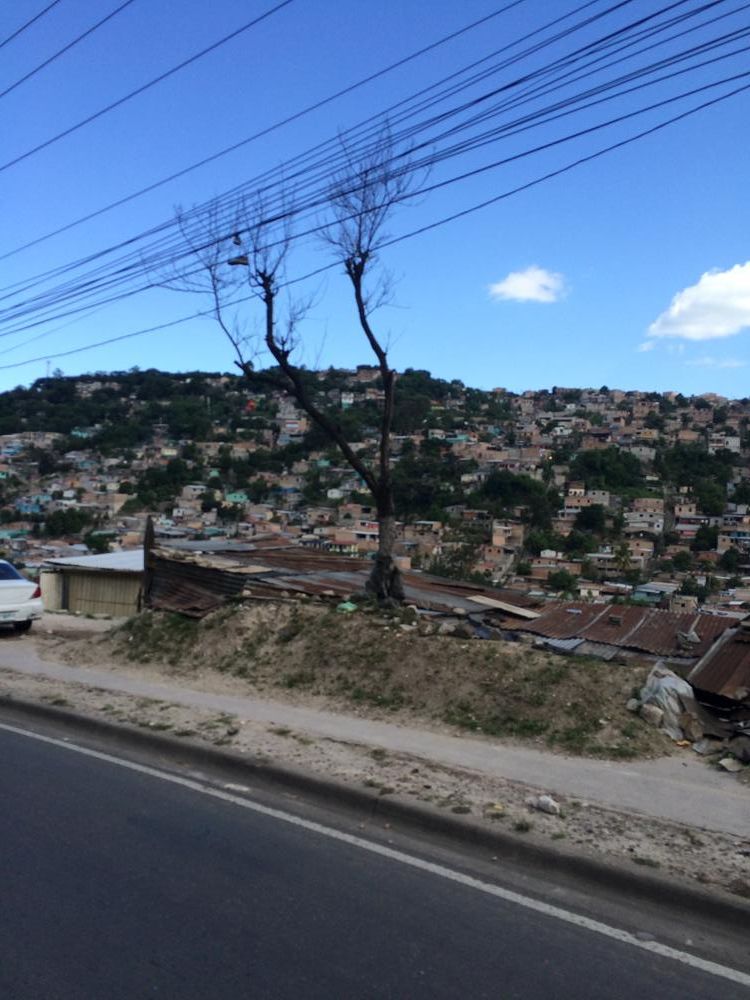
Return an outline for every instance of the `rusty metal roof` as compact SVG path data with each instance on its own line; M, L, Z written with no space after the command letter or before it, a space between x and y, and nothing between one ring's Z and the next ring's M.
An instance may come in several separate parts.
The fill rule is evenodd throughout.
M248 564L280 570L285 573L346 574L354 574L353 581L359 587L372 569L372 561L354 556L334 555L319 550L300 547L281 535L267 535L262 537L254 536L250 542L215 539L204 542L195 541L160 544L157 550L166 557L172 552L175 558L191 558L217 566L240 566ZM486 587L411 570L403 573L405 585L421 592L438 593L459 598L481 595L519 607L536 607L539 601L524 593L510 590Z
M425 610L443 614L452 613L502 615L505 626L552 640L584 640L592 650L630 649L658 656L700 659L737 620L727 617L696 613L674 613L646 607L566 602L544 607L536 620L528 621L529 611L523 612L522 595L408 571L403 575L406 600ZM161 547L149 551L147 570L147 603L152 607L180 612L199 617L221 605L227 598L243 593L252 597L274 599L285 593L342 598L364 589L372 565L371 561L302 549L279 538L274 546L228 545L222 548L211 545L209 552L177 551ZM721 657L717 673L731 685L735 676ZM750 663L750 641L742 649L741 664ZM485 607L483 603L497 604L500 597L500 608ZM518 599L518 614L513 610Z
M198 618L217 608L229 597L235 596L242 591L244 580L242 576L211 567L194 564L188 561L178 561L162 558L151 552L147 562L145 591L147 605L156 609L177 612Z
M540 618L532 622L525 622L521 627L525 631L548 638L565 639L581 637L587 626L593 622L608 610L608 606L596 605L573 602L562 602L554 605L543 611Z
M702 656L725 631L736 623L731 619L721 616L714 616L706 614L669 612L658 609L651 609L643 623L630 638L630 645L652 654L665 656L678 655L696 658ZM678 633L686 635L693 631L701 640L696 643L679 642Z
M404 580L410 585L459 597L463 596L468 597L482 595L517 607L536 608L539 604L539 600L519 591L498 588L482 587L475 584L444 578L421 572L412 571L403 572Z
M605 610L586 627L581 634L587 641L617 646L626 646L631 635L643 622L648 612L644 608L634 606L606 605Z
M676 613L653 608L618 605L595 605L573 602L565 602L552 607L533 622L515 623L514 628L547 638L566 639L577 637L595 643L640 651L653 655L695 659L703 655L725 631L737 623L732 618L695 613ZM698 637L697 643L684 639L692 632Z
M150 606L171 610L180 610L180 602L184 600L186 613L201 614L221 603L227 595L242 591L251 596L279 596L283 593L344 597L363 590L372 567L370 560L328 554L298 547L278 538L276 545L258 547L246 543L238 545L230 543L153 548L149 554L149 564L152 568L149 598ZM502 613L513 618L516 597L526 605L532 602L520 595L414 572L405 572L403 577L406 600L424 609L440 613L491 613L495 610L477 603L477 598L495 601L504 597ZM530 617L532 613L519 607L518 617Z
M730 699L742 702L750 702L750 630L740 629L730 635L698 663L688 676L688 680L695 688Z

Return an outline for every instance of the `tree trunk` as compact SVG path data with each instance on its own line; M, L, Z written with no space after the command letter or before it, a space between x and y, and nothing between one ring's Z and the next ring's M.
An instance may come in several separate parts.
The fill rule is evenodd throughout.
M403 582L400 570L395 564L393 554L396 537L396 521L392 513L378 515L379 535L378 550L374 564L366 585L366 592L380 601L392 600L400 603L404 598Z

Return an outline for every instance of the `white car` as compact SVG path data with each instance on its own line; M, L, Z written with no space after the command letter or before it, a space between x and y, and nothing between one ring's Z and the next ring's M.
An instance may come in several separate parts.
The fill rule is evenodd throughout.
M16 632L25 632L30 629L34 620L41 618L43 610L40 586L24 577L8 561L0 560L0 624L10 624Z

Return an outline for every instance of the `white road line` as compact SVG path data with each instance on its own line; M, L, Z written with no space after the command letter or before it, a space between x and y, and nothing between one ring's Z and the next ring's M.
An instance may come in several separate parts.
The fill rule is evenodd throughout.
M445 867L341 831L293 815L220 790L205 786L198 782L77 745L69 741L41 735L10 725L0 723L0 729L87 756L190 789L197 792L313 832L473 889L525 908L656 955L676 961L714 976L750 987L750 975L654 941L643 941L628 932L601 922L449 869Z

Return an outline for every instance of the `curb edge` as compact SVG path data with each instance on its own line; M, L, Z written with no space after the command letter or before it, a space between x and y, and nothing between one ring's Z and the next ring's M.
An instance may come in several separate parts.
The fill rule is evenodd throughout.
M365 814L370 820L397 821L450 840L471 844L518 863L532 865L537 870L566 874L594 886L615 889L623 895L694 912L736 928L739 922L750 923L750 904L723 891L700 889L682 881L669 880L658 875L635 870L616 862L589 856L561 846L555 847L502 830L489 829L470 819L447 814L425 804L387 796L289 765L284 765L189 740L178 740L162 733L101 719L68 709L0 694L0 710L26 721L44 720L134 749L155 751L175 764L217 768L276 785L324 803L334 803Z

